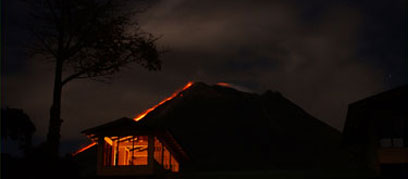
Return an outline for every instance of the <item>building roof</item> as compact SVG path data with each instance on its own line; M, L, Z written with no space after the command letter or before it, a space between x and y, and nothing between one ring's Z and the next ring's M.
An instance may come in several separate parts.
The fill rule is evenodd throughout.
M389 108L404 109L402 110L408 109L408 85L404 85L390 90L385 91L375 95L371 96L350 104L351 107L366 108Z
M408 85L404 85L372 96L358 101L351 104L349 106L343 132L344 144L349 145L361 144L373 139L373 137L380 138L389 135L397 135L408 127L407 116L408 118ZM376 142L376 138L373 142Z
M107 136L112 135L125 135L126 133L143 130L148 130L150 129L146 126L141 125L143 124L138 123L132 119L127 117L123 117L121 118L104 124L91 128L87 129L81 132L87 135L98 136L103 135Z

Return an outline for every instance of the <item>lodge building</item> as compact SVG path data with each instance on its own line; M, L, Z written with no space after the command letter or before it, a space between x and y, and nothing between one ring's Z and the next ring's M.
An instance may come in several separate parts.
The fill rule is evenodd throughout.
M152 175L168 172L172 172L176 173L180 171L180 161L188 160L188 156L183 152L181 147L167 130L150 130L139 125L140 124L129 118L122 118L84 131L82 132L97 144L97 175L102 176L130 176L135 175L139 176Z
M347 117L343 133L344 139L343 144L348 150L354 154L356 162L358 162L362 165L374 170L379 174L386 177L408 177L408 84L358 101L349 105Z

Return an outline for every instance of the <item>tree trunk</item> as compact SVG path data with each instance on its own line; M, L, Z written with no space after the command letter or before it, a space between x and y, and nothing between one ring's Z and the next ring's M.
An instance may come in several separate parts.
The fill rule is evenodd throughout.
M55 71L55 76L53 94L53 99L52 104L50 110L50 118L48 131L47 138L48 149L49 154L54 155L58 155L60 139L60 135L61 125L63 121L61 118L61 103L62 81L62 59L57 59Z
M65 37L64 28L64 18L65 6L61 6L63 7L60 19L60 22L56 24L56 26L58 33L58 41L56 60L54 85L53 94L53 99L52 104L50 108L50 118L48 132L47 137L48 151L50 155L54 156L58 156L60 140L61 136L60 133L63 120L61 118L61 97L63 84L62 83L62 78L63 64L65 59L64 42ZM61 2L64 4L64 1Z

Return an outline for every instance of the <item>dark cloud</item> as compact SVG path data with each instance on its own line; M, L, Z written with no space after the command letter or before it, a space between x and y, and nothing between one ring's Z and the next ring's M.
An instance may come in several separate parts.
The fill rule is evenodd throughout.
M180 1L166 1L152 9L150 13L145 14L144 26L147 31L163 35L161 42L173 48L171 59L178 58L181 63L171 68L176 69L173 74L184 74L189 73L201 80L210 81L231 81L239 84L251 81L258 84L258 91L263 91L267 89L278 90L288 97L319 118L337 128L342 130L347 104L379 91L383 88L382 71L368 64L362 63L356 52L359 32L363 19L362 15L357 9L344 4L328 3L319 15L308 19L303 16L308 11L292 2L273 1L250 3L243 1L222 1L222 3L213 3L206 1Z
M228 0L222 1L192 0L162 0L144 14L139 19L145 30L162 37L159 41L161 45L171 50L163 56L164 63L162 72L151 72L136 66L115 76L114 80L109 84L86 80L79 80L71 83L63 90L63 101L62 116L64 120L62 133L64 140L75 141L82 138L80 131L123 116L131 117L155 104L189 81L203 81L209 83L230 82L237 86L261 93L268 89L277 90L316 117L342 131L348 104L386 89L384 80L388 71L372 63L374 56L361 53L361 47L366 45L361 39L361 32L366 29L367 14L359 4L322 1L314 1L310 4L302 1L260 1ZM45 136L48 120L48 109L51 102L52 82L52 66L33 60L24 64L29 67L24 72L1 77L4 83L2 97L5 104L25 109L37 126L39 136Z

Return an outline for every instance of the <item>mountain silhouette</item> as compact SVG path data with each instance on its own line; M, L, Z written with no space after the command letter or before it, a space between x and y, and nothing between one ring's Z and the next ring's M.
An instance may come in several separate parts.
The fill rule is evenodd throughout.
M279 169L317 169L343 166L345 155L339 148L341 133L333 128L315 118L277 92L267 91L262 95L244 92L228 87L216 85L211 86L197 81L190 87L178 93L175 97L159 106L149 113L134 126L164 129L168 129L191 157L190 163L184 166L187 170L214 171Z

